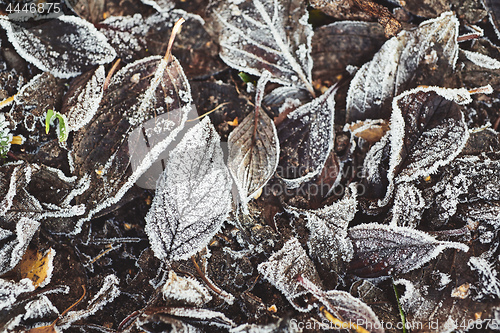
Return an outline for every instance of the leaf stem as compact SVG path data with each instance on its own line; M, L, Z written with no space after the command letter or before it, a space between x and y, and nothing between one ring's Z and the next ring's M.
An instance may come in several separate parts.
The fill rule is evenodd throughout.
M184 18L180 18L175 24L172 30L172 32L169 40L168 45L164 58L165 61L168 62L170 60L172 47L176 36L177 34L180 30L181 26L185 21L185 19Z
M403 328L403 333L406 333L406 322L405 315L400 303L399 293L398 292L396 286L393 281L393 287L397 303L400 315Z

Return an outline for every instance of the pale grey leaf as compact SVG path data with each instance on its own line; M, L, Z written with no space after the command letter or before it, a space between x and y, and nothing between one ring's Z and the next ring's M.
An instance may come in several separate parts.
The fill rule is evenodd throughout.
M146 217L146 230L151 246L157 257L163 260L180 260L187 259L203 248L220 228L231 208L231 197L230 193L232 184L231 177L224 163L222 150L220 146L220 138L207 117L188 131L176 148L172 150L163 173L158 180L156 192L152 205Z
M387 111L393 97L401 93L408 88L415 73L421 62L430 61L437 57L443 66L449 66L450 70L454 69L458 55L458 47L457 40L459 23L453 12L446 12L437 18L425 21L416 29L412 31L403 31L396 37L392 38L386 42L372 60L361 67L351 82L347 97L347 108L348 122L367 119L388 118L389 114ZM439 44L439 55L435 52Z
M219 41L221 48L220 55L223 61L232 67L251 74L260 76L266 69L273 74L271 81L286 85L299 86L305 88L314 96L314 90L311 83L312 60L310 54L311 50L312 28L308 22L308 14L304 1L276 0L228 1L218 1L213 11L213 15L220 26L216 28L220 34ZM293 24L294 29L287 29Z
M483 54L466 50L461 50L468 60L469 60L475 64L475 65L480 66L484 68L495 70L500 69L500 61Z
M23 293L35 291L35 287L30 279L26 278L18 282L11 281L6 279L0 278L0 310L7 310L15 303L18 296Z
M256 94L256 110L243 119L236 129L231 132L228 138L228 144L229 154L228 167L235 181L238 188L241 200L244 205L265 185L275 172L278 163L279 153L279 142L276 128L272 119L262 110L259 111L266 80L269 76L269 72L265 72L259 81Z
M0 19L0 24L6 31L9 40L21 57L37 66L40 70L49 72L58 78L68 78L76 76L96 65L110 63L116 56L116 52L108 43L105 36L101 33L90 23L78 17L63 15L29 29L8 20Z
M292 238L285 243L282 249L275 253L265 262L259 264L257 268L260 274L274 286L281 291L294 308L302 312L306 312L312 309L310 305L304 307L297 303L297 298L308 292L297 282L297 277L301 276L312 281L316 284L321 285L320 279L313 263L302 247L299 241L295 238Z

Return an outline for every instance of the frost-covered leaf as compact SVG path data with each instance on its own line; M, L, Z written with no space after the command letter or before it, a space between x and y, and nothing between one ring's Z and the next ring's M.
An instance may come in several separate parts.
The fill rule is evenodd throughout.
M220 312L207 309L184 307L165 307L163 308L154 308L151 310L146 310L144 314L137 323L138 327L142 327L150 321L157 323L159 318L160 322L170 325L168 327L174 327L181 332L204 332L187 323L197 324L197 326L203 325L207 325L217 329L226 331L236 326L233 321Z
M308 242L309 253L311 257L316 259L321 263L323 267L336 271L342 270L342 263L346 263L350 261L353 255L352 243L347 234L347 229L349 222L353 219L357 209L356 187L352 184L346 191L344 197L340 200L328 206L315 210L303 210L289 206L285 209L291 213L297 215L305 215L307 221L306 225L310 231Z
M349 236L354 246L354 258L350 264L350 270L356 274L362 276L375 276L399 274L411 271L420 267L433 259L445 249L451 248L463 251L468 251L468 246L456 242L438 241L433 237L421 231L405 227L388 226L375 223L364 224L348 229Z
M291 85L305 88L314 96L311 77L312 61L310 54L312 33L312 28L308 22L308 13L304 2L295 0L271 0L227 1L223 0L217 2L212 10L212 16L218 24L219 40L221 47L220 56L229 66L253 75L261 75L265 69L273 74L271 81L286 85ZM288 29L291 25L295 29Z
M77 202L86 203L90 209L86 220L119 202L127 192L155 162L184 126L188 112L192 110L190 86L178 61L173 56L169 62L158 56L153 56L135 62L124 67L113 76L103 98L97 113L91 122L77 132L73 142L74 148L72 154L75 167L75 173L81 177L88 177L90 189L76 198ZM161 169L156 174L158 167L152 171L151 177L157 177ZM79 220L75 232L77 232L85 220ZM128 167L132 164L132 170Z
M30 292L36 290L31 280L27 278L22 280L18 282L15 282L0 278L0 310L8 310L15 302L18 296L23 293Z
M294 308L302 312L306 312L311 309L311 305L304 305L300 304L300 296L308 292L297 282L297 276L301 276L308 279L317 285L321 285L320 279L313 263L302 247L299 241L295 238L292 238L285 243L282 249L275 253L265 262L259 264L257 268L260 274L274 286L281 291Z
M57 328L64 330L70 327L72 323L92 315L101 310L107 304L115 300L120 294L120 289L118 288L119 280L115 275L111 274L104 277L101 288L92 298L87 304L87 308L80 310L71 311L65 314L57 323Z
M324 291L308 279L304 277L299 277L299 283L309 291L327 308L328 312L338 319L347 324L353 329L357 326L362 327L374 333L383 333L384 329L377 316L370 307L359 299L354 297L350 294L348 292L335 290ZM355 329L359 332L361 330ZM355 326L350 326L354 324Z
M336 86L329 89L321 96L289 113L287 117L278 127L278 135L280 143L280 163L277 172L284 180L287 186L294 189L320 173L334 145L334 124L335 98Z
M15 103L8 114L16 124L22 123L28 131L36 131L37 125L41 128L39 123L41 119L44 119L48 109L59 109L64 91L64 80L59 79L47 72L37 75L21 88L18 94L15 95L14 101Z
M394 202L392 208L392 219L390 224L405 227L416 228L420 221L425 205L425 201L420 190L412 183L404 183L397 185L394 197Z
M443 171L441 178L433 187L434 199L431 208L431 212L433 217L432 222L435 226L440 226L446 223L456 213L458 204L463 203L472 203L482 200L487 202L500 201L500 161L497 155L495 159L485 156L465 156L456 159L449 164ZM486 217L487 212L485 210L484 215L480 214L482 217Z
M335 76L345 73L347 65L356 66L360 66L369 61L380 48L386 40L384 34L384 30L378 23L372 22L348 21L340 21L327 25L316 28L312 40L312 57L314 61L313 74L314 80L319 79L323 81L331 81Z
M460 50L463 52L467 59L474 63L476 65L489 69L500 69L500 61L483 54L475 52L464 50Z
M437 18L423 22L416 30L403 32L387 41L371 61L362 66L351 82L347 97L347 122L359 120L385 118L389 118L390 105L392 98L407 89L415 87L419 84L434 85L445 85L446 73L453 71L458 57L458 47L457 40L459 22L453 13L447 12ZM424 72L431 77L425 78L424 82L417 82L415 78L418 69L431 64L440 70L430 70Z
M498 38L500 38L500 5L497 1L493 0L483 0L482 3L487 11L488 11L489 18L491 23Z
M459 154L467 141L469 133L459 104L465 104L471 101L469 92L465 89L449 89L433 87L420 87L404 93L396 97L393 102L393 112L391 118L391 129L388 133L388 141L383 139L386 145L377 144L372 147L373 153L368 153L365 163L368 167L367 171L369 186L373 187L373 180L377 184L387 182L387 190L384 198L378 202L380 207L385 206L391 198L395 183L409 182L421 177L425 177L436 172L438 168L447 164Z
M176 148L172 151L166 164L165 170L158 180L155 197L146 218L146 230L155 256L163 260L180 260L187 259L203 248L220 228L231 208L231 197L230 193L232 184L231 177L223 161L223 153L220 147L220 138L210 122L208 117L188 131Z
M494 258L489 258L492 262L482 257L471 257L468 262L468 265L476 272L479 277L479 284L472 287L476 290L477 296L476 294L475 299L482 299L487 298L500 299L500 280L498 276L498 261Z
M168 279L162 288L163 298L167 301L173 300L182 302L186 305L202 306L204 304L210 301L212 298L207 289L194 279L189 277L180 277L176 275L174 271L170 270L169 273Z
M103 88L105 77L105 71L103 66L99 66L98 68L85 73L80 76L73 81L68 92L65 94L63 104L60 112L66 116L68 131L76 131L90 122L92 118L96 113L103 96Z
M261 108L261 103L264 92L265 85L270 74L265 72L257 85L256 100L256 107L255 111L249 114L228 137L228 144L229 154L228 167L236 183L243 206L265 185L275 172L278 163L279 145L277 131L273 121Z
M175 2L171 0L141 0L141 2L152 7L160 13L164 13L167 15L175 6Z
M43 71L47 71L57 77L64 78L74 77L96 65L109 63L115 58L116 54L114 50L107 42L106 37L102 34L90 23L78 17L72 16L60 16L30 28L26 28L13 22L4 19L0 19L0 25L6 30L8 38L20 56Z

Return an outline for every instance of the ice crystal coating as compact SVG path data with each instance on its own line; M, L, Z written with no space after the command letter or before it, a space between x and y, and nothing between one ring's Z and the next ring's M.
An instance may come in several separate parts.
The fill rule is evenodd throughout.
M339 318L346 324L354 324L370 330L370 332L377 333L384 333L384 329L375 313L373 311L369 306L359 299L344 291L332 290L325 292L308 279L304 277L299 277L300 284L313 294L328 310L334 317Z
M479 285L476 287L478 295L475 297L479 299L486 298L493 298L500 299L500 280L498 276L498 271L495 267L496 263L498 266L498 261L493 258L493 263L484 258L480 257L471 257L469 260L468 265L476 272L479 277Z
M15 282L0 278L0 310L4 311L9 309L16 301L17 297L22 293L31 292L35 290L35 288L30 279L25 278L18 282Z
M178 277L174 271L169 271L168 279L162 288L163 296L165 300L171 300L171 299L184 302L187 305L201 306L211 300L212 298L207 289L197 281L189 277Z
M334 86L327 90L324 94L291 112L287 117L280 125L278 131L278 135L280 142L280 166L278 173L284 180L287 186L291 188L295 188L299 186L304 182L309 180L320 173L333 147L335 134L334 130L335 96L338 87Z
M390 275L409 272L420 267L433 259L445 249L451 248L463 251L468 251L468 246L455 242L439 241L424 232L406 227L388 226L375 223L359 225L349 229L349 236L353 243L355 256L351 263L351 269L357 274L365 276L374 276L386 274Z
M324 267L332 267L332 269L340 267L340 262L349 262L353 255L353 250L351 241L347 236L347 229L349 222L353 219L357 209L357 193L355 185L351 184L342 199L328 206L315 210L303 210L289 206L285 209L293 214L297 214L305 215L307 220L307 226L311 233L308 241L308 245L310 256L319 260Z
M95 65L109 63L115 58L116 52L108 43L105 36L101 33L90 23L78 17L72 16L59 16L33 28L29 29L10 21L1 18L0 24L6 31L9 40L21 57L37 66L41 71L48 71L58 78L68 78L76 76Z
M91 188L76 199L78 201L89 203L90 208L84 218L79 221L73 233L78 233L83 223L102 211L119 202L124 195L157 160L184 126L188 114L192 109L190 87L182 68L176 58L172 56L168 62L159 56L151 56L137 61L124 67L113 76L103 98L97 113L81 133L75 137L73 153L76 172L79 176L91 175ZM127 171L128 165L132 163L132 173Z
M394 198L394 203L392 209L392 219L390 223L392 225L414 228L419 224L425 205L425 201L420 190L412 183L402 183L397 186Z
M308 292L297 282L297 276L299 275L312 281L316 284L320 286L320 279L313 263L304 250L296 238L292 238L285 243L282 249L272 255L269 260L258 265L258 270L260 274L274 286L282 292L295 309L302 312L306 312L310 310L312 306L302 307L294 301L300 296Z
M384 111L388 108L393 97L403 92L408 86L421 62L437 48L435 44L439 44L440 56L436 55L441 63L453 70L458 57L458 45L457 41L459 24L458 20L452 12L446 12L437 18L425 21L416 29L412 31L403 31L397 36L392 38L386 42L372 60L361 67L351 82L347 97L347 106L348 122L373 118L386 118L390 115Z
M64 315L61 320L57 323L57 327L59 327L64 330L70 327L73 322L80 320L89 316L94 315L98 311L102 309L105 305L111 302L117 298L120 294L120 289L118 288L119 280L115 275L111 274L104 277L102 287L87 304L87 308L82 310L71 311Z
M221 46L220 56L229 66L251 74L260 76L265 69L273 74L271 81L285 85L300 86L314 93L311 83L312 60L310 54L311 49L312 29L311 25L307 22L308 16L304 2L296 1L287 4L281 0L254 0L236 3L224 1L219 1L213 11L213 15L220 25L217 29L220 33L219 41ZM293 24L294 29L289 31L286 27Z
M176 148L172 150L165 168L157 183L156 193L151 207L146 217L146 229L154 255L163 260L180 260L187 259L203 248L220 228L231 208L231 190L232 182L231 177L224 163L222 150L220 146L220 139L208 117L187 132Z
M72 85L69 92L65 95L65 98L61 112L65 114L67 120L66 124L68 128L68 131L76 131L88 124L96 113L103 96L103 86L105 78L105 71L103 66L100 66L95 70L80 76L76 80Z

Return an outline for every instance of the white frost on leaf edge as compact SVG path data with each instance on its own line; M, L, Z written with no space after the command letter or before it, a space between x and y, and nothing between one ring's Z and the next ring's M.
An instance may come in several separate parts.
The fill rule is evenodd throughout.
M146 155L138 166L122 187L118 190L114 196L106 199L99 204L93 209L89 211L87 216L77 221L75 228L73 231L68 234L75 235L81 232L82 227L84 223L90 221L94 215L114 204L118 203L125 194L136 182L150 167L166 149L183 128L188 116L189 111L193 108L195 108L194 104L189 104L181 107L182 117L180 125L171 132L169 136L162 141L157 143ZM163 59L159 56L153 56L137 61L139 62L148 61L153 58ZM138 62L134 62L121 69L120 71L126 70L130 66L135 64ZM178 74L183 75L183 79L188 82L183 71ZM191 91L188 91L189 97L192 101L191 95ZM177 61L174 56L172 56L172 61ZM113 78L115 78L118 74L117 72Z
M189 305L201 306L211 300L212 298L207 289L196 280L189 277L178 277L173 270L170 269L167 282L163 286L161 290L163 295L164 300L175 299L173 300L182 301Z
M483 54L466 50L461 50L466 57L466 58L472 62L476 65L485 68L495 70L500 69L500 61Z
M389 136L391 148L389 164L389 169L387 172L388 183L387 191L384 198L378 200L379 207L383 207L387 205L393 194L395 185L394 172L401 162L401 153L403 145L403 141L405 136L405 121L398 105L399 100L407 96L421 92L434 92L446 99L454 102L460 105L465 105L472 102L471 93L465 88L452 89L433 86L427 87L418 87L404 92L393 99L392 106L393 110L391 114ZM440 161L436 161L431 168L425 170L426 175L435 173L439 167L446 165L451 161L461 152L467 141L469 135L469 131L465 132L466 137L462 142L460 147L451 153L444 159ZM397 178L397 182L408 182L418 178L422 175L417 173L410 176ZM465 120L462 120L465 125Z

